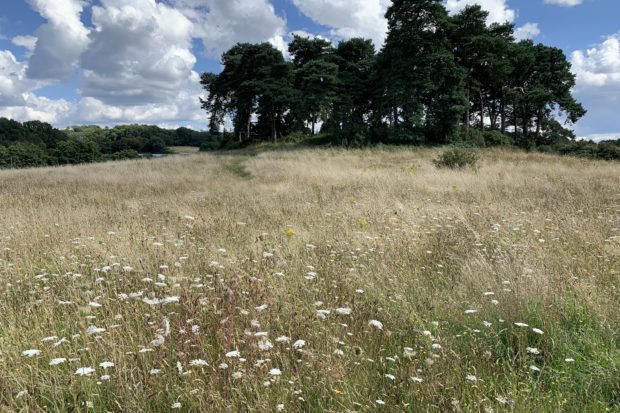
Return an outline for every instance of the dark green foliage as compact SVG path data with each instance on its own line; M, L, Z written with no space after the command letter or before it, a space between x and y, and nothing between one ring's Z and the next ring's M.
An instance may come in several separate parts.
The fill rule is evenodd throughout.
M94 162L101 159L101 153L97 144L91 140L69 139L59 143L52 153L54 157L55 162L59 164L78 164Z
M475 149L462 147L453 147L443 152L437 159L432 162L439 168L461 169L466 167L477 168L480 157L478 152Z
M97 126L76 126L63 130L59 130L46 123L35 121L21 123L0 117L0 168L13 168L50 165L79 164L107 160L132 159L151 155L169 153L168 146L196 146L207 145L211 142L216 142L219 149L221 142L219 133L195 131L187 128L180 128L176 130L166 130L156 126L140 125L129 125L117 126L110 129Z
M513 144L528 149L552 145L573 138L572 132L554 118L559 113L568 125L574 123L585 114L585 109L570 95L576 79L562 50L529 41L515 42L513 24L486 24L488 13L477 6L470 6L453 16L448 15L443 0L393 0L387 11L388 31L384 47L377 54L371 41L363 39L352 39L340 42L336 47L324 39L295 36L289 45L290 63L284 62L279 52L267 44L238 44L222 56L223 71L219 74L209 73L202 74L201 83L210 97L202 104L210 116L210 129L217 132L227 117L233 120L235 138L240 142L276 139L289 133L316 134L321 123L321 131L331 135L335 144L354 146L383 143L436 145L458 143L474 146L501 146Z
M140 154L137 151L129 149L125 150L113 153L114 154L106 155L105 158L106 160L110 160L114 161L132 159L139 159L141 158Z

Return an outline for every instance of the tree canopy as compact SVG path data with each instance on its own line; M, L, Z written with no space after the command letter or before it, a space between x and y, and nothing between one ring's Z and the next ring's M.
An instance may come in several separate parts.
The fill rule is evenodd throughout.
M566 128L584 116L586 110L570 94L576 81L565 55L560 49L528 41L515 41L513 24L486 24L488 13L477 6L468 6L456 15L449 15L441 0L393 0L387 11L388 31L384 46L377 53L370 40L355 38L334 45L325 39L294 36L288 47L289 61L270 44L237 44L222 56L222 72L202 74L201 82L209 97L201 102L209 117L211 130L220 130L229 120L236 141L275 140L288 134L314 134L320 132L329 133L335 143L356 144L387 142L442 144L469 140L486 131L504 134L520 146L544 145L575 136Z

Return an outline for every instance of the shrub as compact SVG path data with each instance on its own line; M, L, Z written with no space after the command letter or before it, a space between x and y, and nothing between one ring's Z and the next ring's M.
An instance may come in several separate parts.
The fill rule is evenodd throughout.
M474 149L461 147L454 147L447 150L432 162L439 168L461 169L467 167L473 168L473 169L477 168L480 157L478 152Z
M136 151L131 149L126 149L128 150L124 150L117 152L116 152L107 156L106 159L111 160L120 160L133 159L137 159L141 158L140 154Z
M461 146L474 147L485 147L485 136L483 132L479 129L475 128L469 128L466 132L462 132L459 137L459 143Z
M509 135L501 133L500 131L494 130L484 131L484 141L486 147L499 146L508 146L513 145L513 139Z

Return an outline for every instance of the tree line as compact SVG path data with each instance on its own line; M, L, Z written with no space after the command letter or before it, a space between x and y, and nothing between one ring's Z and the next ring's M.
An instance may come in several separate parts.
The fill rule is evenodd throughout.
M215 139L210 133L184 128L173 130L163 129L156 126L140 125L124 125L111 128L102 128L98 126L76 126L62 130L58 129L47 123L38 121L20 122L0 117L0 168L14 168L51 165L76 164L100 161L138 158L155 154L167 154L170 146L200 146Z
M568 127L587 112L570 94L576 79L562 50L527 40L515 41L513 24L486 24L488 13L477 6L469 6L456 15L449 15L441 0L394 0L387 11L388 31L384 46L377 52L370 40L358 38L342 41L335 46L325 39L294 36L288 47L289 61L269 43L252 44L240 42L222 55L222 72L201 74L201 83L208 97L201 102L209 117L210 130L215 133L231 123L231 138L240 143L259 140L277 141L288 136L313 135L320 129L335 144L358 145L381 143L442 144L466 142L476 145L514 144L529 148L552 145L575 137Z

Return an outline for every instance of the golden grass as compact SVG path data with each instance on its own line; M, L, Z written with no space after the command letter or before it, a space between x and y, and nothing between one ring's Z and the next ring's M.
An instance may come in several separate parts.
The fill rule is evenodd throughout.
M166 412L174 407L190 412L287 412L446 411L620 411L620 164L517 152L486 151L479 171L438 170L431 164L437 150L378 150L310 150L266 152L253 156L200 155L78 166L0 172L0 406L6 411ZM152 305L144 301L178 296L178 302ZM82 366L96 369L89 377L74 374ZM33 358L21 354L27 349L41 350ZM206 360L209 366L191 366L196 359ZM53 358L66 358L65 363L49 366ZM115 364L106 370L98 365L105 360ZM382 322L382 330L369 324L370 319ZM292 346L298 339L306 342L300 349ZM237 349L241 358L224 355ZM93 326L106 330L93 333Z

